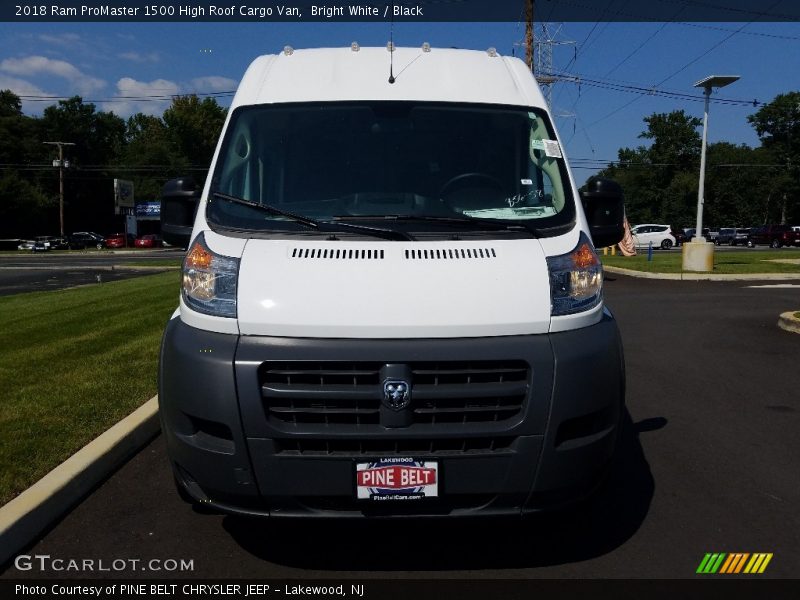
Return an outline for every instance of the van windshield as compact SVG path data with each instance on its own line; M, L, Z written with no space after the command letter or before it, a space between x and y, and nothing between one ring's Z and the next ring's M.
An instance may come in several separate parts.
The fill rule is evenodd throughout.
M321 221L378 220L424 220L442 222L472 219L477 223L492 220L512 222L535 221L535 227L547 229L572 224L576 213L564 159L546 114L532 109L490 105L375 101L368 103L285 104L239 107L232 115L211 182L211 191ZM246 230L295 230L299 225L277 212L259 211L244 203L220 202L210 196L206 215L211 224Z

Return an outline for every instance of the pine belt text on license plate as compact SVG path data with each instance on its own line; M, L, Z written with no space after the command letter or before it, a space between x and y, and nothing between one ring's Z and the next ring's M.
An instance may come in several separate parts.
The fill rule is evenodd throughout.
M424 461L403 457L401 458L383 458L367 462L356 463L356 490L358 499L382 501L387 500L411 500L438 496L438 478L439 474L437 461Z

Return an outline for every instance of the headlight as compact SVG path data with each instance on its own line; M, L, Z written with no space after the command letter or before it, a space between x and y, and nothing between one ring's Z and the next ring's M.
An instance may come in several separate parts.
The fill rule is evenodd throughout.
M551 257L547 259L550 280L551 296L551 315L555 316L572 314L588 310L598 305L602 300L602 287L603 275L601 263L589 238L582 231L576 248L571 252L562 256Z
M220 255L211 251L206 244L202 232L192 244L183 262L182 277L182 295L185 303L196 311L215 316L235 318L237 313L236 304L239 259Z

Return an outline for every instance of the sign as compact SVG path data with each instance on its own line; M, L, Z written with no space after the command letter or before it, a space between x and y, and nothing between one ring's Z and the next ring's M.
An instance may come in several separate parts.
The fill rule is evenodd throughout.
M421 461L410 458L396 458L392 457L356 464L356 494L358 499L383 500L409 500L434 497L438 497L438 461Z
M124 209L134 209L134 185L132 181L119 179L114 179L114 198L115 214L128 214Z
M136 203L135 207L135 214L138 219L160 219L161 205L160 201L153 201L149 202Z

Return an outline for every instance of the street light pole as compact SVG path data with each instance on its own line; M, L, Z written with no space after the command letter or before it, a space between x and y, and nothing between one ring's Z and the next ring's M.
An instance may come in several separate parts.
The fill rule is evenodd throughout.
M694 237L689 243L683 245L683 269L689 271L713 271L713 243L707 242L702 234L703 220L705 178L710 95L713 88L720 88L736 81L741 77L734 75L713 75L695 83L694 87L704 87L704 116L697 206L696 225Z
M696 222L694 241L699 242L705 241L702 233L704 202L704 191L706 163L707 136L708 126L709 101L712 88L710 85L705 87L704 93L705 97L703 128L701 151L700 173L699 182L697 207Z
M65 233L64 226L64 170L65 164L63 152L63 146L74 146L76 143L64 142L42 142L45 144L58 146L59 152L58 166L59 168L59 208L60 230L60 235L63 239Z

